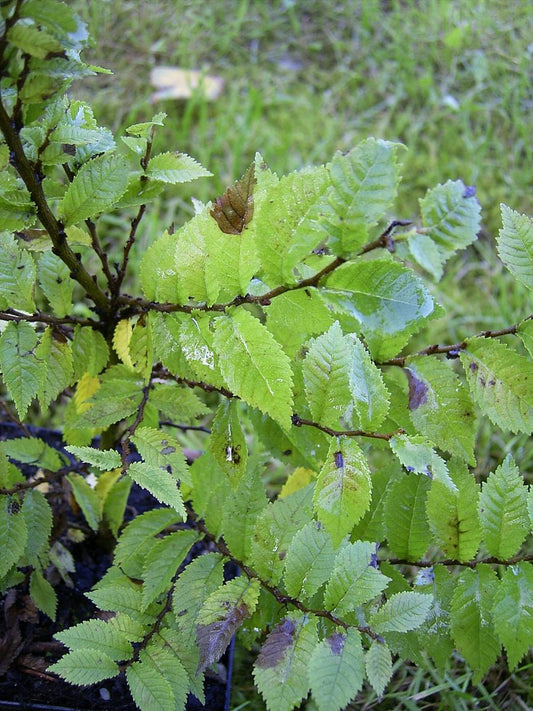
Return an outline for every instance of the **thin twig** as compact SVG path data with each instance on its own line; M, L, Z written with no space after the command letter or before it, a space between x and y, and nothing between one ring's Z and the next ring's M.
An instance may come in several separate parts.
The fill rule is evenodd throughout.
M293 414L291 419L294 426L308 426L313 427L333 437L365 437L385 440L388 441L394 437L405 433L405 430L400 428L392 432L388 433L371 432L362 430L335 430L308 419L302 418L296 414Z

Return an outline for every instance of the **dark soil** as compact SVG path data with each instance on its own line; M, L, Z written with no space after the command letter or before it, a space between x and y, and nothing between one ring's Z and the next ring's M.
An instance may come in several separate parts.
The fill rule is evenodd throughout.
M58 611L55 623L37 610L23 585L8 591L6 595L0 595L0 709L19 709L50 711L134 711L138 708L131 699L124 674L90 687L75 687L47 672L47 668L65 652L63 645L53 639L54 634L94 615L97 609L85 595L113 562L108 540L99 540L95 535L88 535L82 543L68 545L76 564L76 570L67 582L59 578L52 581L58 596ZM207 703L203 706L195 697L189 696L187 711L223 711L229 707L228 660L227 654L219 666L220 676L206 674L205 694ZM128 501L127 519L159 505L148 492L134 485ZM34 427L31 435L38 436L57 449L62 447L61 434ZM67 514L69 524L76 524L87 529L81 513L77 514L69 508L67 512L53 511L58 521ZM24 436L14 425L0 423L0 440ZM36 471L33 467L20 467L29 477ZM192 555L198 555L202 551L195 547ZM53 497L48 497L53 506Z

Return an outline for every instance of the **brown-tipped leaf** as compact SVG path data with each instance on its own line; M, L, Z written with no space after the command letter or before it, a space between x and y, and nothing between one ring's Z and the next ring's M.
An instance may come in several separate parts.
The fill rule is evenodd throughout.
M197 625L197 640L199 651L199 661L196 673L200 673L213 663L219 660L225 651L233 636L241 624L250 614L248 607L243 600L237 605L229 609L227 614L224 618L205 625Z
M255 164L252 163L242 177L231 186L227 188L225 192L221 197L217 197L210 213L217 223L222 232L233 235L240 235L252 218L254 208L253 193L256 182L255 173Z

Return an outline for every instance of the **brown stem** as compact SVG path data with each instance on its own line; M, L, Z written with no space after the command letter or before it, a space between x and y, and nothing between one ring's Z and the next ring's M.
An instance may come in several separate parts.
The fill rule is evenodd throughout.
M364 437L380 439L388 441L398 435L403 434L406 432L401 428L390 433L371 432L362 430L335 430L329 427L320 424L311 420L299 417L297 414L292 414L292 424L298 427L301 426L311 426L331 436L338 437Z

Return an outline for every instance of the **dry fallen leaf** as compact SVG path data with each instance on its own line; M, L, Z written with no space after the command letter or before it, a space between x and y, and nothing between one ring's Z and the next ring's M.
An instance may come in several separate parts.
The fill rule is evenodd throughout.
M222 78L215 76L209 76L198 70L185 70L168 66L157 66L152 69L150 77L150 83L156 90L151 97L152 103L162 99L187 99L196 91L201 92L207 100L215 100L220 95L224 83Z

